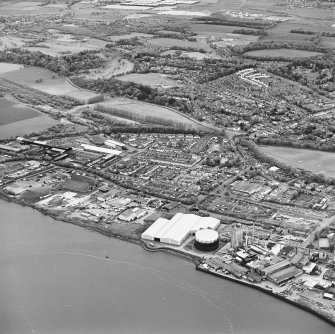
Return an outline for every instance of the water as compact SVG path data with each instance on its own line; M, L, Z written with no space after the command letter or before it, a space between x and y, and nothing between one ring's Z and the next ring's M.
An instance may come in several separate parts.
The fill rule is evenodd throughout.
M20 206L0 200L0 333L8 334L15 333L70 334L132 333L272 333L334 334L334 327L310 314L260 292L196 271L192 263L171 255L160 253L148 253L139 246L102 236L73 225L55 221L29 208Z

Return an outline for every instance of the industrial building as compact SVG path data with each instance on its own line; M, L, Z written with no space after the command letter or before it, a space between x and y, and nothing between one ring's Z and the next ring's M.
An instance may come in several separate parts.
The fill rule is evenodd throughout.
M148 240L156 241L179 246L190 235L201 229L210 229L215 230L219 226L220 222L218 219L211 217L201 217L194 214L188 214L178 213L170 220L163 218L159 218L142 234L142 238Z
M100 147L95 146L86 144L81 144L84 150L91 151L99 153L111 154L116 155L120 155L122 152L118 150L116 150Z
M207 252L208 251L213 251L217 249L218 249L219 245L218 232L210 229L200 229L202 230L198 230L195 234L195 241L194 245L196 249Z

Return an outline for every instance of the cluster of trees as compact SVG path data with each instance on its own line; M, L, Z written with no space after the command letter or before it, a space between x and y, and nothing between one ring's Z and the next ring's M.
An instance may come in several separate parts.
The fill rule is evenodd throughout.
M110 106L99 104L95 105L95 110L129 119L141 122L148 123L159 124L172 127L183 129L193 128L194 126L185 122L178 122L171 119L166 119L152 115L144 115L135 112L117 108L117 107Z
M57 74L69 76L84 71L103 66L105 64L105 60L100 57L97 52L92 50L88 51L82 51L76 54L57 57L50 56L37 51L31 51L19 48L12 48L4 51L0 51L0 61L3 62L18 63L32 66L36 66L44 68L57 73Z
M95 80L91 79L85 79L81 77L75 77L71 80L78 86L87 89L95 91L99 93L107 93L113 97L118 96L122 96L131 98L139 100L164 106L172 107L186 113L190 113L192 109L191 105L184 100L175 99L175 98L169 95L149 86L138 84L139 83L121 81L114 78L106 79L99 79Z
M78 102L71 98L66 96L57 96L53 95L31 88L21 85L5 79L0 79L0 92L9 94L20 101L27 104L34 105L46 105L51 106L56 108L60 108L69 109L78 104Z
M262 29L263 30L259 30L243 29L237 29L232 31L234 32L232 33L239 34L249 35L262 36L266 36L268 35L266 31Z
M194 21L197 21L203 23L216 25L220 25L235 26L252 28L259 29L268 29L273 28L276 24L276 22L264 21L258 21L247 19L240 19L236 18L232 19L229 19L225 17L215 16L212 16L208 17L201 17L193 18Z
M305 30L301 29L294 29L290 30L290 33L304 34L309 35L313 35L320 34L321 36L330 37L335 37L335 33L327 32L322 32L318 33L313 31Z
M249 45L244 46L241 48L241 52L243 53L256 50L271 49L293 49L309 51L319 52L323 53L328 51L325 47L316 45L316 44L308 42L279 42L269 41L271 42L265 41L258 41L258 42L247 44Z

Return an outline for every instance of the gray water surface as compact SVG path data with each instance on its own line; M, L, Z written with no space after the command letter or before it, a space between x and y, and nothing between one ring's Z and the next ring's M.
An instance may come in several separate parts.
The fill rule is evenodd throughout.
M306 312L258 291L196 271L192 263L180 258L162 253L148 253L139 246L115 239L108 238L73 225L53 220L32 209L0 200L0 334L21 334L34 333L38 334L123 333L274 333L334 334L334 327Z

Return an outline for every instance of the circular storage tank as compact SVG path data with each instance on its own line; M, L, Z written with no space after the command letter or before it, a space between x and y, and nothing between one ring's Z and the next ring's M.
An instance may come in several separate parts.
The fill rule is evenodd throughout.
M195 241L194 245L196 249L203 251L213 251L217 249L219 245L218 234L218 232L210 229L204 229L197 231L195 234Z

